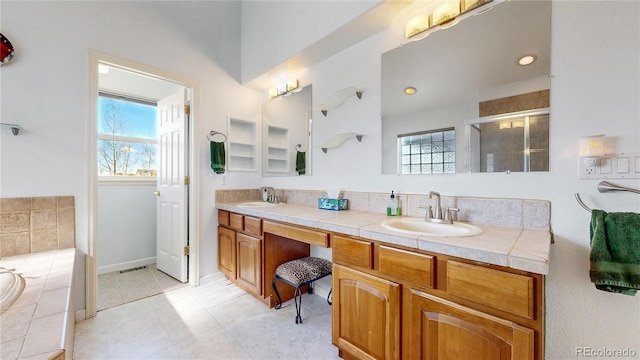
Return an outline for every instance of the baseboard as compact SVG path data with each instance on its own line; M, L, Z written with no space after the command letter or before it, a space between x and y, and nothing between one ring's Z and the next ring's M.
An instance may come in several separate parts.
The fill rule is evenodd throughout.
M75 323L83 321L86 319L86 309L82 309L80 310L76 310L75 313Z
M119 271L152 264L156 262L156 257L151 257L142 259L126 262L98 267L98 275L116 271Z
M329 276L325 278L318 281L314 282L313 287L313 294L322 297L326 299L330 292L332 288L331 277Z

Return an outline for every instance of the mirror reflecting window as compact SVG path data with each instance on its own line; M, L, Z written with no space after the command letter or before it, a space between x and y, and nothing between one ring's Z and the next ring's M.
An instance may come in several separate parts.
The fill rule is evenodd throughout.
M432 174L455 173L455 128L448 128L417 133L398 135L399 150L400 156L400 165L399 174Z
M278 99L273 99L263 105L262 113L263 127L263 176L290 176L311 175L311 149L310 144L311 128L312 86L308 85L299 91L290 93Z
M455 172L480 171L481 167L472 163L473 159L486 158L483 154L470 154L465 129L470 120L483 117L548 107L548 105L538 106L510 106L507 100L513 97L550 90L550 78L551 1L513 1L497 4L490 10L463 20L451 27L435 31L422 40L407 43L382 55L382 174L403 174L401 147L397 144L399 135L451 128L456 129L455 144ZM533 164L528 168L523 164L504 165L514 171L530 171L534 168ZM534 61L527 66L519 65L519 59L525 55L534 55ZM490 114L482 113L483 103L495 100ZM548 152L532 152L530 161L539 156L547 156ZM502 154L496 150L494 159L502 158ZM548 129L542 133L548 134Z

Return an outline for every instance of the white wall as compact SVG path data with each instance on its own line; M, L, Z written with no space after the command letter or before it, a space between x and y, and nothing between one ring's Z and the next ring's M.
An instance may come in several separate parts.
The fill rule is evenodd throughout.
M156 256L156 208L157 198L153 193L156 189L155 183L151 185L99 185L98 190L98 273L125 269L138 266L138 261L148 259L154 260Z
M256 120L260 119L261 93L241 86L238 82L240 65L240 4L236 2L133 2L67 1L37 2L3 0L0 4L0 17L3 34L9 38L16 50L14 62L0 67L1 88L0 111L1 121L20 124L24 129L19 136L13 136L3 128L0 135L0 197L74 195L76 200L76 246L82 253L88 253L88 215L87 144L88 70L88 50L93 49L193 79L199 83L199 95L196 99L195 119L203 134L198 135L200 150L197 163L202 177L196 180L201 198L198 217L201 242L201 274L216 272L217 244L215 237L217 218L214 214L214 192L223 177L214 175L209 166L209 147L205 136L209 130L227 132L227 116ZM230 186L255 188L259 186L259 174L231 173L224 178ZM76 308L85 308L84 263L80 262Z
M321 143L336 133L351 131L364 133L363 142L349 141L325 154L314 150L314 169L312 178L263 178L263 184L281 188L305 188L318 189L338 187L351 190L423 193L433 190L452 195L546 199L552 202L552 223L555 242L552 246L550 270L546 285L546 359L575 359L575 347L634 349L640 355L640 298L597 291L589 279L589 215L574 201L574 193L579 192L589 206L613 211L640 211L640 197L630 193L599 194L596 189L597 180L578 180L578 138L585 135L604 133L618 140L617 152L640 152L640 2L590 1L554 1L552 13L552 66L551 107L550 171L546 173L513 174L463 174L435 176L410 176L380 175L380 54L401 43L389 34L382 33L358 44L309 69L302 83L313 83L313 104L322 103L335 91L350 86L366 88L362 101L352 97L326 117L314 111L314 143ZM622 185L640 188L640 180L614 180Z
M307 1L243 1L242 8L242 43L241 47L242 55L242 82L247 83L300 52L310 45L320 40L346 24L354 18L379 4L381 0L369 1Z
M322 143L336 133L355 131L365 134L361 143L351 140L325 154L314 150L313 176L257 179L254 173L230 173L225 176L230 188L269 186L280 188L319 189L339 187L350 190L424 193L433 189L444 194L546 199L551 201L554 242L547 285L547 359L575 359L575 347L612 348L632 347L640 354L640 296L631 297L597 291L588 280L589 215L577 205L572 195L579 191L589 206L614 211L639 211L640 201L636 194L622 193L600 194L596 191L597 180L577 181L578 137L602 133L618 138L618 152L640 152L640 114L640 2L605 1L592 2L554 1L552 17L552 65L550 169L549 173L515 174L464 174L433 176L380 175L380 54L400 44L389 32L376 35L309 69L300 84L313 84L313 103L323 103L334 91L350 86L366 88L362 101L352 97L326 117L314 111L314 143ZM221 2L180 2L180 12L174 3L82 2L1 2L2 31L18 49L14 63L1 67L1 121L19 123L25 127L24 135L13 137L3 129L1 136L1 196L76 195L78 247L86 252L87 215L86 182L86 120L87 48L92 48L200 80L202 129L225 130L225 115L259 119L260 95L238 86L232 64L239 51L239 11L236 4ZM209 169L204 136L200 155L201 181L200 233L203 241L201 258L203 275L216 270L216 250L213 190L224 187ZM639 188L638 179L615 182ZM85 307L83 296L77 307Z

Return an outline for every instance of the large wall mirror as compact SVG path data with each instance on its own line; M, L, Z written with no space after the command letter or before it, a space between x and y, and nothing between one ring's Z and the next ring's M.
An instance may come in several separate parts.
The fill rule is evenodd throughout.
M532 171L548 171L548 104L550 85L551 1L538 1L514 0L497 4L489 10L463 20L453 26L435 31L422 40L407 43L382 55L382 174L428 174L465 172ZM537 153L531 166L523 164L527 160L516 160L504 165L498 163L503 159L522 158L531 153ZM505 143L521 136L523 149L519 145L505 154L501 153ZM535 61L527 66L518 65L518 60L525 55L535 55ZM406 88L414 88L412 96L404 92ZM518 114L528 118L511 119ZM537 110L529 114L523 110ZM526 138L536 134L536 139Z
M311 127L312 86L308 85L297 92L292 92L278 99L273 99L263 105L262 113L263 127L263 176L290 176L311 175L311 149L310 145Z

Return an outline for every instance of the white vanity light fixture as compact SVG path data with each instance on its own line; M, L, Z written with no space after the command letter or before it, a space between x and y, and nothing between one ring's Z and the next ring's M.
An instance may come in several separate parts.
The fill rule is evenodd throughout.
M410 38L425 31L429 29L430 25L430 14L420 14L409 19L405 25L405 37Z
M537 57L535 54L528 54L519 58L518 63L518 64L522 66L526 66L531 64L536 61Z
M300 91L302 89L299 85L298 79L291 79L284 83L278 84L276 87L269 89L269 97L272 99L279 99L284 96L288 96L292 93Z
M435 8L432 14L432 25L442 25L454 21L461 12L461 3L458 1L445 1Z
M415 41L426 38L432 31L448 28L453 26L467 17L477 15L491 9L491 7L509 0L441 0L437 1L429 1L430 7L422 10L421 13L410 18L405 24L405 37ZM489 7L484 6L490 3L494 4Z

